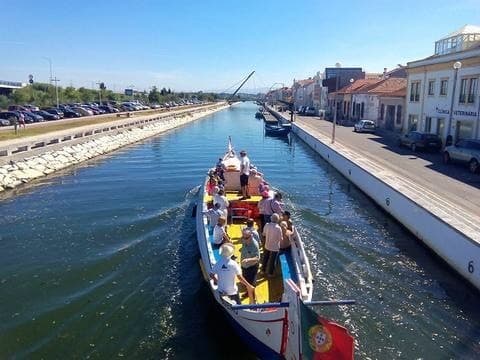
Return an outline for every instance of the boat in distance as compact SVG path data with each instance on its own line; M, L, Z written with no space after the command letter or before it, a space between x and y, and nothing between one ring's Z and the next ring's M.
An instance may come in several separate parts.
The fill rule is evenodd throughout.
M229 203L227 223L227 230L233 254L232 259L222 251L224 246L216 245L208 215L213 206L213 191L218 191L218 187L212 191L211 174L215 169L211 169L199 190L199 202L196 209L196 227L198 244L201 256L200 263L203 275L217 304L221 307L231 325L245 344L261 359L309 359L307 345L302 343L301 327L307 325L301 321L304 304L312 304L313 280L308 259L298 230L294 226L290 239L291 251L280 252L276 268L273 276L267 276L262 271L258 273L253 295L241 281L237 281L238 295L236 299L219 291L219 279L213 276L215 263L240 260L242 243L242 232L249 218L254 220L256 229L261 224L257 206L262 197L259 185L264 183L263 175L256 170L250 171L249 184L250 197L240 196L240 160L229 141L227 150L222 159L224 172L222 174L224 191ZM327 327L315 328L318 324L310 324L310 332L305 337L316 344L315 339L331 339ZM353 355L353 337L346 346ZM311 312L315 322L318 315L308 308ZM332 348L332 341L330 341L328 351ZM347 356L340 359L352 358Z

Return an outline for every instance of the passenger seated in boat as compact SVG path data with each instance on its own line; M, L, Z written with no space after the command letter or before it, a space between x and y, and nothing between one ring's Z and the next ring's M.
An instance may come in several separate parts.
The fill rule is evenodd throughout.
M215 226L218 222L218 220L223 214L223 213L220 209L220 204L216 203L218 204L214 204L213 208L211 208L204 212L204 213L207 217L209 226L209 232L211 235Z
M259 267L260 254L258 241L254 239L252 232L249 228L244 228L242 231L242 236L241 240L242 246L240 253L241 253L241 263L242 273L244 277L251 285L256 286L256 279Z
M289 252L291 248L291 239L292 231L288 229L288 225L286 221L282 221L281 220L280 225L282 232L282 239L280 243L280 253Z
M229 202L224 194L224 190L220 189L217 186L218 191L213 197L213 202L214 204L218 204L220 205L220 209L223 213L225 218L228 218L228 212Z
M287 224L287 229L293 232L293 224L291 220L291 215L289 211L284 211L282 217L282 221L285 221Z
M270 207L272 212L277 214L280 216L282 216L284 212L283 207L284 205L282 201L282 195L280 192L276 192L273 199L272 199L270 203Z
M262 262L262 272L266 273L268 277L273 277L278 256L280 248L280 244L282 240L282 231L280 225L278 224L280 218L278 214L274 213L271 217L271 222L266 224L264 228L263 233L265 240L264 250Z
M231 243L231 239L227 233L225 223L226 225L226 218L222 217L218 217L218 221L213 230L213 234L214 244L218 246L219 246L226 242Z
M213 173L209 173L209 179L206 186L206 190L209 196L210 195L214 195L215 188L217 185L217 181Z
M254 221L252 218L248 218L250 219L247 219L246 224L247 225L245 229L247 229L251 231L253 238L258 242L256 243L260 244L260 237L258 232L255 228L254 225Z
M237 279L245 286L249 295L252 304L254 301L254 287L242 276L242 272L240 267L236 261L231 259L234 252L234 246L230 243L225 243L220 248L221 259L212 267L212 273L209 274L212 279L216 282L218 287L217 289L222 296L227 296L238 304L241 303L238 292L238 288L236 283Z

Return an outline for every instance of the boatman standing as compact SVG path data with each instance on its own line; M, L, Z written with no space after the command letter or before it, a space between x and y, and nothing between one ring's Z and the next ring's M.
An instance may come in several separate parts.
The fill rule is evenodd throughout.
M250 161L245 150L242 150L240 153L241 160L240 165L240 183L241 187L242 197L240 200L244 200L250 198L249 193L248 187L248 183L250 172Z

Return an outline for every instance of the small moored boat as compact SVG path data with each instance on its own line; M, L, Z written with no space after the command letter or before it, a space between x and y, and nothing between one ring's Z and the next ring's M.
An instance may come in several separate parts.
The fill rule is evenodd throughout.
M208 192L211 187L207 176L199 191L201 204L197 206L196 218L197 236L201 257L200 263L202 271L215 300L223 309L238 335L260 359L285 358L292 359L309 358L305 343L302 346L301 321L303 308L307 308L306 304L312 304L313 283L308 258L298 231L294 226L290 241L292 250L280 254L274 277L267 277L259 272L253 298L239 281L237 285L241 303L239 304L219 292L216 282L210 275L214 266L221 258L220 250L214 242L211 226L208 222L207 212L213 205L213 197ZM249 179L250 198L245 199L239 195L240 188L240 160L237 156L229 138L228 148L223 158L225 184L225 194L229 202L228 215L228 234L234 246L234 255L240 260L241 234L247 218L253 218L258 226L260 222L257 205L261 198L258 185L264 180L263 175L257 172L251 172ZM311 316L314 322L309 331L310 342L322 338L331 343L326 327L319 327L315 320L317 316L310 308ZM348 342L349 351L353 351L353 340Z
M265 134L269 135L278 136L286 136L291 131L291 127L290 124L280 125L273 125L266 123L264 126L265 130Z

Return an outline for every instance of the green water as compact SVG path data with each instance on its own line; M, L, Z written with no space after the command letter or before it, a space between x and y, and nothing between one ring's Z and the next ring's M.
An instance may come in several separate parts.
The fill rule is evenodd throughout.
M357 339L356 356L362 359L418 359L476 358L480 352L480 296L438 260L413 237L294 136L288 141L263 136L261 123L253 117L257 108L252 104L241 104L184 127L49 178L4 196L0 204L0 359L42 358L49 359L82 358L242 359L254 357L236 336L216 307L200 274L194 222L190 215L198 187L206 171L225 150L227 136L232 135L235 147L249 150L250 158L283 193L306 245L315 279L315 299L336 298L357 299L357 306L324 309L324 314L345 323Z

